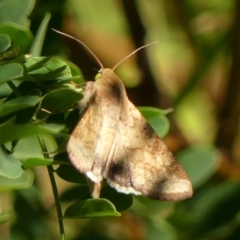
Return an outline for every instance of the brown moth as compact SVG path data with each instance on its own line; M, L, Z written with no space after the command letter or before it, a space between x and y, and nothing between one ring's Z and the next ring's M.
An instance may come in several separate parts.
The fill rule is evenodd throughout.
M96 198L100 196L101 182L105 179L113 187L118 191L127 194L144 195L154 199L172 201L185 199L192 196L192 186L186 174L180 165L175 159L164 143L134 105L128 99L125 88L121 79L113 71L116 66L112 69L104 68L97 58L101 68L95 82L87 82L84 97L79 104L82 111L82 117L72 133L68 142L67 149L70 159L73 164L79 171L87 176L93 183L93 189L92 196Z

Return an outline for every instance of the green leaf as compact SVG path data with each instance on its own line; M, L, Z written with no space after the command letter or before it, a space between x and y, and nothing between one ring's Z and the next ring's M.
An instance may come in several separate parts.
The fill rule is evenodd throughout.
M1 0L0 5L0 23L10 22L13 23L27 27L29 26L29 22L27 18L27 17L31 12L35 4L35 1L33 0L20 0L22 1L16 0Z
M43 157L43 155L42 150L39 144L39 141L37 136L32 136L30 137L24 138L18 141L18 143L14 150L14 156L19 159L23 162L24 165L24 160L31 158L37 158L42 159ZM49 153L56 151L57 147L57 146L56 142L54 138L56 135L41 135L41 138L44 139L45 144ZM57 135L61 135L62 134L57 134Z
M48 110L52 112L56 112L61 111L72 106L80 101L82 98L83 97L81 93L79 93L72 89L59 89L52 91L44 96L42 102L41 107Z
M3 124L1 125L0 126L0 144L3 144L12 141L31 136L41 134L50 134L50 135L58 133L64 128L64 125L52 124L48 124L40 126L23 125Z
M47 118L50 114L51 113L58 113L58 112L63 111L73 106L77 103L83 98L82 94L72 89L65 88L61 88L61 89L54 90L50 92L44 96L42 101L41 108L37 113L36 116L37 119L43 119ZM42 111L42 109L49 111L49 113Z
M11 45L11 40L9 36L5 34L0 34L0 53L8 49Z
M195 146L184 150L179 153L177 157L177 158L182 166L186 172L190 180L194 187L195 188L199 187L200 186L206 182L216 171L219 165L219 162L218 153L216 149L212 147Z
M168 119L166 118L165 114L169 112L169 111L157 109L158 108L146 107L138 107L139 110L146 119L148 122L160 137L163 137L168 133L170 124L169 123Z
M27 51L33 39L32 32L31 34L30 30L13 24L7 23L8 24L0 25L0 34L7 34L11 38L13 47L19 47L21 51L20 52L19 54L25 54Z
M58 176L66 181L74 183L82 184L86 185L86 181L85 176L78 171L75 167L71 166L61 165L56 171L56 172Z
M40 97L36 96L28 96L24 97L20 97L6 102L0 105L0 117L2 117L11 113L19 111L19 110L33 106L34 106L40 101Z
M28 59L27 59L25 63L26 67L27 67L29 73L30 72L36 70L39 68L43 67L49 63L51 59L51 57L32 57Z
M3 176L8 178L15 179L19 177L23 174L23 170L21 166L22 166L21 162L17 159L11 154L7 154L6 150L2 147L0 147L0 176Z
M52 70L45 74L40 75L36 78L40 81L52 81L53 79L57 79L62 77L66 77L64 76L67 75L67 71L69 74L69 68L66 64L65 66L62 66L58 68Z
M44 18L39 28L35 37L34 43L33 44L30 50L30 55L31 53L32 57L40 56L41 54L42 48L44 41L48 25L49 21L51 17L52 16L48 13L46 13Z
M53 164L53 160L52 159L48 159L34 158L29 158L25 160L22 165L23 165L24 169L30 168L38 166L44 166L51 165Z
M65 218L81 218L79 219L86 218L104 217L109 216L120 216L122 215L118 212L117 212L113 204L109 201L105 199L88 199L88 200L76 202L68 207L65 212L64 215Z
M25 170L22 175L18 178L12 179L2 176L0 176L0 192L3 191L9 191L15 189L29 188L33 183L34 177L34 175L32 171L30 170Z
M17 63L11 63L0 66L0 84L4 82L5 82L22 77L24 73L24 69L22 65Z
M55 80L63 81L68 80L72 78L71 70L69 66L63 61L55 57L53 58L51 58L47 65L41 68L34 70L36 71L31 71L31 75L36 79L40 81L50 81L54 79ZM28 67L32 65L32 61L31 60L27 62L26 63L26 67ZM35 58L33 59L37 59L39 58Z
M84 78L82 73L78 66L77 66L73 63L69 61L67 61L67 60L60 57L58 57L58 59L63 61L64 62L70 67L72 76L73 76L71 80L72 81L73 81L77 84L82 84L84 82Z

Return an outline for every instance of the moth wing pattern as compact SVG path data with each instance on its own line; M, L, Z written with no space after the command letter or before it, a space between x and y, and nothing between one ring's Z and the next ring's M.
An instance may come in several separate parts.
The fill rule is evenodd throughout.
M142 194L151 198L161 200L168 200L172 201L185 199L192 195L192 186L180 164L175 159L162 140L155 132L138 110L130 101L125 101L127 106L122 108L121 118L119 123L115 148L111 163L110 164L105 175L109 183L119 191L126 193L132 193L138 195Z

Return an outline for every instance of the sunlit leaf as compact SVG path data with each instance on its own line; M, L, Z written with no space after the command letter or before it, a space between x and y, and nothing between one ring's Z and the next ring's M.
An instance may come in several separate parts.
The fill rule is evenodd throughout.
M33 183L34 177L34 175L32 171L30 170L25 170L23 173L19 178L12 179L2 176L0 176L0 192L3 191L9 191L15 189L29 188Z
M40 97L36 96L27 96L25 97L21 97L8 101L5 103L0 105L0 117L2 117L8 114L19 111L19 110L30 107L35 105L40 101Z
M14 24L8 23L0 25L0 34L6 34L10 37L12 42L12 46L15 48L20 48L20 53L25 54L29 47L33 39L32 32L31 34L30 30L24 27L18 26ZM22 6L22 1L21 4ZM19 2L20 4L20 1Z
M32 76L40 81L52 81L53 79L61 81L64 81L72 78L71 70L69 66L63 61L62 60L55 57L52 57L48 63L47 66L44 66L33 71L31 71L31 74ZM27 62L26 65L28 67L32 65L32 60L31 60ZM33 58L36 59L42 59L40 58Z
M22 65L17 63L11 63L0 66L0 84L4 82L5 82L22 77L24 73L24 70Z
M138 107L139 110L142 114L147 120L148 122L160 137L164 137L167 133L169 130L169 122L165 115L166 113L166 111L155 108L149 107Z
M2 147L0 147L0 176L2 176L13 179L19 178L23 173L22 165L20 161L13 156L12 154L8 154L4 148Z
M86 218L104 217L109 216L120 216L122 215L118 212L117 212L113 204L109 201L108 200L99 198L100 199L90 199L76 202L68 207L65 212L64 215L65 218L81 218L79 219Z
M29 24L29 22L27 18L34 6L35 2L34 0L20 0L22 1L16 0L1 0L0 5L0 23L9 22L21 25L27 27Z
M26 60L25 64L27 68L29 73L30 72L36 70L39 68L43 67L48 64L51 58L52 57L32 57Z
M23 163L24 164L22 164L25 169L34 167L39 166L44 166L51 165L53 164L53 160L52 159L48 159L34 158L30 158L26 159Z
M45 95L42 100L41 109L39 109L38 113L37 111L36 118L41 119L43 119L47 117L52 113L57 113L61 111L63 111L73 106L77 103L83 98L82 94L72 89L65 88L61 88L52 91Z

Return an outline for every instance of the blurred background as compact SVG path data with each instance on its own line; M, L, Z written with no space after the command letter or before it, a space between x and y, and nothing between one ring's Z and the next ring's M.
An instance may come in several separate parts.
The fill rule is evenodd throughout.
M157 40L160 42L140 51L120 65L116 71L126 85L129 98L136 106L150 106L165 109L174 108L167 116L170 121L170 132L164 139L169 148L177 157L188 174L194 188L194 196L190 199L179 202L160 202L141 197L135 197L131 208L123 212L121 217L77 220L65 220L67 239L78 240L96 239L101 240L158 240L186 240L199 239L203 240L240 239L240 143L239 132L240 96L240 1L234 0L222 1L178 0L134 0L37 0L30 17L30 29L35 34L46 12L50 12L52 16L42 52L42 56L61 55L78 65L86 80L93 80L100 66L78 43L57 34L50 29L55 28L73 36L82 41L94 52L105 67L112 68L124 57L139 47ZM36 173L36 185L30 189L18 191L12 199L15 211L15 219L2 230L2 234L11 234L11 240L23 240L58 239L58 228L52 194L44 168L37 168ZM66 188L66 184L59 179L60 192Z

